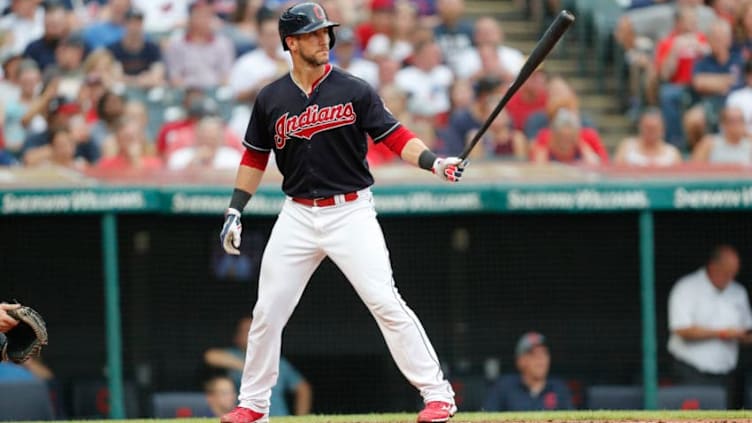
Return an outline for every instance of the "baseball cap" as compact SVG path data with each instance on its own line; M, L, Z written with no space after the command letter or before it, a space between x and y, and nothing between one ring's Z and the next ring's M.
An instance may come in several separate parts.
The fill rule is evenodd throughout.
M371 0L370 7L371 11L390 11L394 10L395 6L394 0Z
M542 345L546 345L545 338L542 334L532 331L524 334L518 341L515 350L515 354L517 358L529 352L534 348Z

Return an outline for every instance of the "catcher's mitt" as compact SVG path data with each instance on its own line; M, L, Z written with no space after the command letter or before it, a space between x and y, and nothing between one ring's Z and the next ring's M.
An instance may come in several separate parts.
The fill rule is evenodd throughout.
M7 314L15 319L19 322L16 326L5 334L6 338L5 344L0 352L2 356L2 360L8 360L19 364L24 362L33 357L38 356L43 346L48 344L48 336L45 322L41 315L33 309L27 306L23 306L16 309L7 310Z

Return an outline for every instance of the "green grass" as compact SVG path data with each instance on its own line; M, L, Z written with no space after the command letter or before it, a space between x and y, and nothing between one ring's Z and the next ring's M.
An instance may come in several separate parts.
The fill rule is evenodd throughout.
M621 421L660 422L672 422L711 421L724 422L733 420L752 422L752 411L735 410L731 411L719 410L721 411L596 411L550 412L503 413L458 413L450 423L530 422L552 423L565 421L570 422L598 422ZM271 419L271 423L415 423L416 413L402 413L398 414L331 415L296 417L280 417ZM117 423L153 423L157 422L182 423L217 423L218 419L202 419L146 419L121 421L117 420L102 420L98 422ZM98 421L92 420L79 420L70 423L93 423Z

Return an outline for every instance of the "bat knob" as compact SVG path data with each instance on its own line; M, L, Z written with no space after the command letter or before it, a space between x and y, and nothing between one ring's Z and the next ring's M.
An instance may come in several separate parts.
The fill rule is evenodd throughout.
M575 15L570 12L566 10L562 10L559 15L562 19L565 19L573 22L575 19Z

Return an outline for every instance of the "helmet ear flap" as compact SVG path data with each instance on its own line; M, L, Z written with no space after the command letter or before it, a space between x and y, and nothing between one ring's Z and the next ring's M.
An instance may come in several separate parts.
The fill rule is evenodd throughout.
M336 39L335 35L334 26L329 26L328 29L330 39L329 46L330 50L334 47Z

